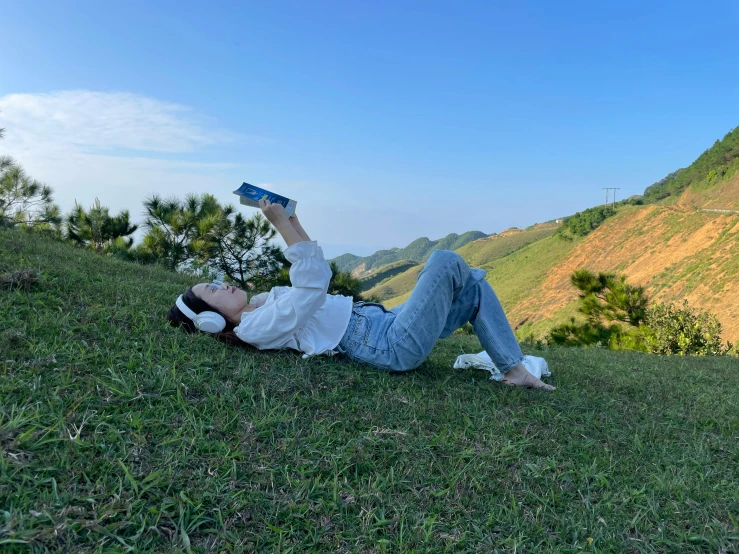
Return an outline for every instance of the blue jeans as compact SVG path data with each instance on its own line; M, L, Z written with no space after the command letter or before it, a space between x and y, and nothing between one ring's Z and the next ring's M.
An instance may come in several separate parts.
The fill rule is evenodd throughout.
M523 355L498 299L485 277L484 270L469 267L457 252L438 250L433 252L418 277L417 282L407 302L389 311L380 304L364 302L355 303L348 327L336 350L351 359L387 371L409 371L421 365L431 352L437 340L448 336L467 322L471 322L476 336L502 374L523 361Z

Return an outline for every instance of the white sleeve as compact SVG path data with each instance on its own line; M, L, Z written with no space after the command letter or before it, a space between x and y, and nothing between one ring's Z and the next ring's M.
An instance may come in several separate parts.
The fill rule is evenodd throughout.
M252 297L249 301L249 305L252 306L260 307L264 305L269 295L269 292L262 292Z
M280 348L288 337L308 321L325 302L328 287L332 274L329 264L325 261L322 250L315 241L305 241L294 244L285 250L284 255L292 264L290 271L290 279L292 286L288 292L278 297L275 301L243 314L241 321L234 331L240 339L260 349Z

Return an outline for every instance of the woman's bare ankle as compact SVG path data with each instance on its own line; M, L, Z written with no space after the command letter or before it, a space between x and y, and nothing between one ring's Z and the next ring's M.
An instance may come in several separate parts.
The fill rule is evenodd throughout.
M509 369L510 370L503 375L503 382L510 386L521 386L552 391L557 389L556 388L543 382L528 371L523 364L519 364Z

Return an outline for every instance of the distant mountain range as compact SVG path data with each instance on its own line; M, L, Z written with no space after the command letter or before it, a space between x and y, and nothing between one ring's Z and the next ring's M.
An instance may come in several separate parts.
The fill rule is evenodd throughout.
M336 263L341 271L351 272L354 276L363 277L373 269L401 261L425 262L433 251L437 249L454 250L460 248L470 242L488 235L479 231L470 231L460 235L452 233L441 239L433 240L423 237L415 240L404 248L394 248L386 250L380 250L369 256L362 257L351 254L344 254L331 260Z

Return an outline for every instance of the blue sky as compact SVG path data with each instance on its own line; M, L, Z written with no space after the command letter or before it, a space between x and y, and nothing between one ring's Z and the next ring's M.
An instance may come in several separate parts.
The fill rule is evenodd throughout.
M45 2L4 2L0 56L0 126L8 128L0 152L13 154L32 174L50 184L65 211L77 200L89 205L96 197L116 210L127 208L137 221L145 195L212 192L225 202L242 181L261 184L298 200L300 219L330 257L346 251L362 254L407 243L420 236L434 238L475 229L490 233L560 217L603 201L602 187L620 187L619 198L636 194L671 171L692 162L705 149L739 123L739 74L733 69L739 56L739 3L727 0L602 3L574 1L462 2Z

